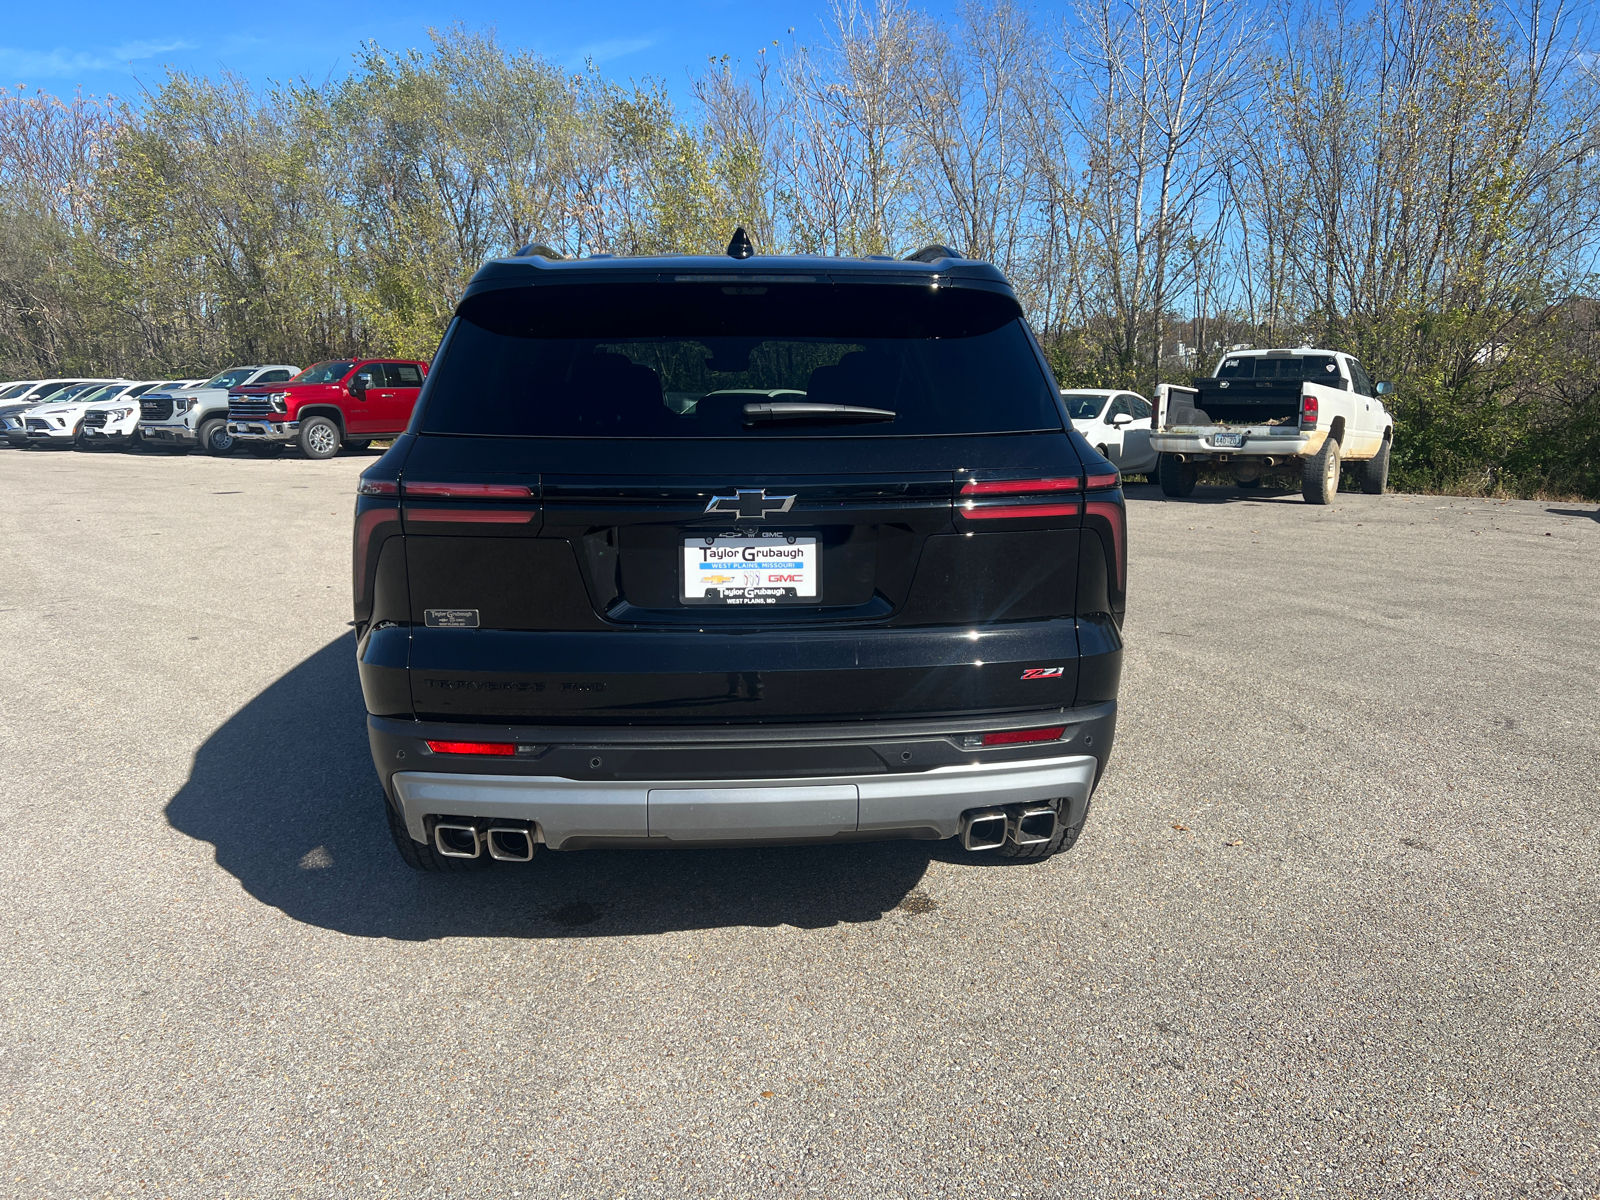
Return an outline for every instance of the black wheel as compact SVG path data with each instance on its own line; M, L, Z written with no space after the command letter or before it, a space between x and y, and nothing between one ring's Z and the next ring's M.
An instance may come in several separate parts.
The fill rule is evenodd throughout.
M484 869L494 861L484 849L477 858L456 858L440 854L432 844L419 844L413 840L395 807L385 799L384 806L392 839L403 861L417 871L462 873Z
M201 422L197 432L200 447L207 453L213 456L223 457L231 455L237 448L239 442L227 431L227 422L220 418L212 418Z
M1369 495L1381 495L1385 492L1389 473L1391 442L1389 438L1385 437L1377 454L1371 459L1361 464L1359 469L1360 483L1362 492Z
M1009 840L993 853L1001 857L1024 860L1044 859L1072 849L1080 837L1087 820L1089 808L1086 804L1083 816L1075 826L1059 825L1053 838L1048 842L1025 846L1020 846ZM1059 799L1053 802L1059 810L1067 801Z
M1252 489L1260 487L1262 481L1260 476L1248 479L1235 479L1236 486L1245 489Z
M1333 502L1337 494L1340 477L1340 445L1330 434L1318 454L1303 458L1302 495L1307 503L1327 505Z
M1171 497L1186 497L1192 494L1196 485L1198 474L1198 468L1195 464L1179 462L1175 455L1164 453L1159 456L1158 465L1158 479L1164 495Z
M251 441L246 443L247 451L252 456L263 459L271 459L280 456L284 449L284 444L275 442Z
M362 453L367 451L371 444L372 439L347 439L342 442L343 448L353 453Z
M315 416L302 421L299 433L299 444L306 457L317 460L331 459L339 452L341 439L337 425L327 417Z

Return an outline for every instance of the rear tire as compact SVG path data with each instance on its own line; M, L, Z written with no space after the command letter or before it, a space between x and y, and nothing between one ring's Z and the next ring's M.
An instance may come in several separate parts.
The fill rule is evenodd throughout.
M1041 860L1072 849L1080 837L1087 820L1090 806L1086 806L1083 818L1074 826L1059 825L1055 835L1049 842L1026 846L1019 846L1008 839L1004 845L992 852L997 856L1017 860ZM1054 802L1058 808L1067 801L1059 799Z
M1360 481L1362 493L1370 495L1381 495L1385 493L1389 471L1391 444L1390 438L1385 437L1377 455L1360 465Z
M1175 455L1163 453L1159 456L1157 474L1163 494L1170 497L1182 498L1190 496L1195 488L1198 476L1198 468L1195 464L1179 462Z
M341 437L337 425L327 417L315 416L302 421L299 433L299 444L303 454L308 458L316 460L327 460L336 456L340 448Z
M1260 487L1262 481L1260 476L1249 479L1239 479L1235 480L1236 486L1243 489L1252 489Z
M247 453L261 459L271 459L279 457L284 451L284 443L251 441L247 443Z
M1319 453L1303 459L1302 492L1304 500L1308 503L1326 505L1333 502L1337 494L1340 477L1340 445L1330 434Z
M202 421L197 431L197 435L200 447L209 455L217 457L231 456L239 445L227 429L227 422L219 417Z
M413 840L394 806L385 799L384 806L392 839L401 858L412 869L425 872L464 873L483 869L494 862L485 849L476 859L457 858L441 855L432 844L419 844Z

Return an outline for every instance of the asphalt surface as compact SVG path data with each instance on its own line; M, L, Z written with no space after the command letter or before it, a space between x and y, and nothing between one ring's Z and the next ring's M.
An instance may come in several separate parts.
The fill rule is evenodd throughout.
M1597 1035L1600 521L1590 505L1352 496L1318 510L1291 496L1202 488L1190 502L1130 489L1131 602L1119 743L1078 848L1042 865L994 865L946 843L765 850L556 853L468 878L413 875L390 847L365 741L348 628L348 530L358 459L257 461L0 451L0 811L6 836L0 858L0 1194L17 1197L629 1196L1575 1196L1600 1192L1600 1039Z

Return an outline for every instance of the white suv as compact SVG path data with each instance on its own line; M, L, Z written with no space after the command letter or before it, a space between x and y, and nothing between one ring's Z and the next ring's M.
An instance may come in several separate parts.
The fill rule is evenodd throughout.
M84 382L62 390L47 400L10 415L7 420L6 437L13 448L23 448L36 445L72 446L76 440L79 424L87 406L83 402L86 398L99 394L109 387L131 386L132 380Z
M141 415L141 397L150 393L194 388L205 380L188 379L144 382L94 397L84 414L79 433L79 446L89 448L134 447L139 444L138 427Z
M246 385L285 382L301 371L297 366L275 364L234 367L222 372L198 387L171 389L154 389L141 397L141 414L138 424L139 437L148 445L180 451L202 446L210 454L221 456L232 453L237 444L227 428L229 390Z

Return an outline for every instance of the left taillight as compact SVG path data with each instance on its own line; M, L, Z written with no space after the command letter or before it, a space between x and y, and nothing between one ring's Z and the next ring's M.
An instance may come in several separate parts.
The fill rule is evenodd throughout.
M383 496L396 497L399 493L399 486L396 481L386 480L371 480L363 479L358 483L357 496Z
M394 480L362 478L358 484L353 549L353 600L357 622L365 621L371 612L371 582L376 566L376 556L387 536L400 533L399 484Z

